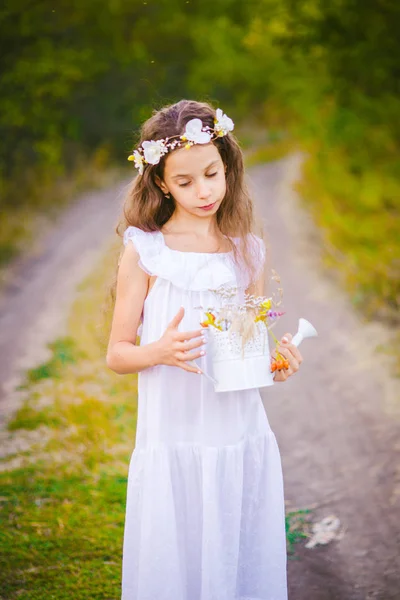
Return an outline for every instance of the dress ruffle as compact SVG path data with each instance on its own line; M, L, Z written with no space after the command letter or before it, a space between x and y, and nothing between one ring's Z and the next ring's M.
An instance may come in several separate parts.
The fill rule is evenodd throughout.
M282 600L286 598L286 550L282 479L279 450L274 434L269 430L262 436L250 437L234 445L222 447L208 447L183 444L172 446L152 446L146 449L135 449L131 460L128 483L126 529L123 554L123 573L125 584L122 600L198 600L203 599L234 600Z
M238 285L245 288L249 282L242 277L240 269L236 266L233 256L233 252L218 253L185 252L171 249L165 243L164 237L161 231L147 232L133 226L129 226L124 233L124 245L131 241L139 255L139 264L144 271L150 275L159 277L169 281L175 286L185 290L198 291L211 290L223 285ZM251 249L256 268L263 263L265 252L264 246L261 239L256 236L252 236L254 243L251 244Z

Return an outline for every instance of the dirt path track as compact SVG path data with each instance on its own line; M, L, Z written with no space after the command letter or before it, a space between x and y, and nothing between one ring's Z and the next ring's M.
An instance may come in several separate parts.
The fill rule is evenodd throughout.
M314 521L333 513L339 517L344 528L343 538L311 550L297 545L297 559L289 561L289 600L394 600L400 598L399 533L399 508L400 486L394 482L399 473L399 397L395 403L398 386L388 376L381 360L370 348L385 340L385 331L378 326L364 324L355 314L348 299L321 269L314 226L302 211L289 184L298 173L299 157L294 156L279 162L253 168L250 173L259 210L266 221L272 247L272 265L281 276L287 313L279 324L276 334L296 331L298 318L303 316L312 321L319 333L319 338L305 341L301 348L304 359L301 371L287 382L268 389L263 395L268 416L279 443L283 462L286 498L290 507L305 508L315 506ZM43 240L41 252L23 260L16 270L16 279L4 291L0 301L1 357L0 367L1 389L0 417L9 411L15 401L11 391L18 379L18 372L46 359L45 344L63 333L66 316L77 286L84 278L111 238L121 203L122 184L115 188L86 195L69 210L54 231Z
M263 396L270 423L278 438L283 462L286 498L293 507L304 508L316 506L314 521L334 513L339 518L344 528L343 538L309 550L302 548L299 560L289 561L289 600L365 600L370 598L388 600L400 599L399 472L399 414L400 396L398 383L390 379L383 365L384 359L373 353L376 343L385 341L385 331L377 325L366 324L355 314L347 297L330 280L321 267L314 229L289 184L299 171L299 157L294 156L279 163L252 169L252 180L261 213L266 222L272 248L272 265L281 276L286 314L279 324L279 333L297 332L297 319L302 316L313 322L319 334L319 338L305 341L300 348L305 359L301 371L285 383L266 389Z
M41 363L49 358L49 353L45 346L56 337L63 335L69 309L74 299L77 286L88 274L110 240L117 222L122 200L122 194L125 182L109 189L87 193L66 211L54 229L35 245L35 252L27 253L13 268L13 280L2 289L0 300L0 383L0 424L18 399L11 392L20 378L20 373Z

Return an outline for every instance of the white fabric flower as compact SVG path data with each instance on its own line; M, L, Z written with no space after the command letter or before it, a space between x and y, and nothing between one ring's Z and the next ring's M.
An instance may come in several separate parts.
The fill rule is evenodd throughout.
M135 167L138 169L140 175L141 174L143 173L144 165L143 157L138 150L135 150L133 154L134 162Z
M234 130L234 124L232 120L225 114L224 114L222 110L218 108L216 111L215 127L214 128L217 133L221 136L226 135L230 131Z
M163 140L158 140L154 141L153 140L149 141L143 141L142 146L144 153L144 158L147 163L155 165L159 163L161 156L169 150L165 146Z
M205 144L210 142L211 138L211 134L207 132L202 131L203 125L201 119L196 118L189 121L186 125L185 131L182 137L187 140L199 144Z

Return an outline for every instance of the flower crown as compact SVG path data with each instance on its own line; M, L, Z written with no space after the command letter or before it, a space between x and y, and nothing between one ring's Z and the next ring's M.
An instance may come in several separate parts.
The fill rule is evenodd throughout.
M234 129L234 123L228 116L223 113L221 109L217 109L214 121L214 128L207 126L203 126L202 122L199 118L195 118L187 122L184 135L177 135L158 140L144 141L128 158L129 161L133 161L140 174L142 174L144 169L145 164L158 164L162 156L170 151L182 146L188 149L195 144L205 144L216 138L224 136Z

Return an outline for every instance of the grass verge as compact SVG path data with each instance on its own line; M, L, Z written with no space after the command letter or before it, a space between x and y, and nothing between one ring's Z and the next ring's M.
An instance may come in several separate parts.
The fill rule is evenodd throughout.
M52 344L53 356L48 363L28 372L23 393L26 397L24 404L16 413L3 436L0 481L1 492L0 505L3 535L0 540L0 597L5 600L82 599L118 599L119 593L127 468L134 441L136 422L136 376L119 377L106 369L104 359L106 329L100 308L106 295L104 259L100 268L81 288L79 296L71 312L68 338L57 340ZM107 258L106 273L111 275L115 257Z
M303 167L302 178L295 185L305 209L312 215L315 226L321 233L321 258L324 265L335 279L346 291L355 309L368 320L385 323L388 333L388 341L385 347L377 346L376 351L389 357L391 375L400 378L400 321L399 317L400 293L400 247L398 231L400 186L399 182L377 171L353 174L349 166L349 159L341 153L323 146L323 140L310 142L301 138L301 134L285 135L278 132L271 136L261 132L250 130L247 134L246 166L250 166L278 160L295 151L303 150L308 154Z

